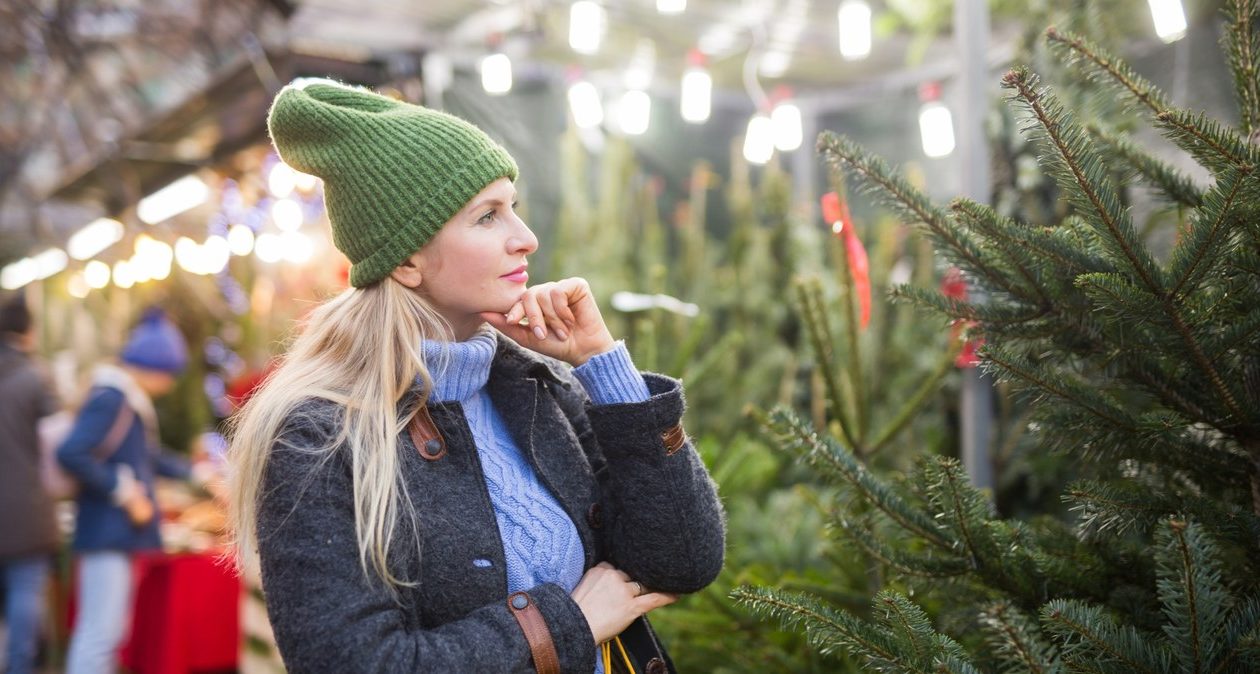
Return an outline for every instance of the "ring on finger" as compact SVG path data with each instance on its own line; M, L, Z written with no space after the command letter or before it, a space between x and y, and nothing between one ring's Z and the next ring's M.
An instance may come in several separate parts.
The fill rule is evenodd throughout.
M643 595L645 591L643 586L640 582L636 581L631 581L635 588L635 597Z

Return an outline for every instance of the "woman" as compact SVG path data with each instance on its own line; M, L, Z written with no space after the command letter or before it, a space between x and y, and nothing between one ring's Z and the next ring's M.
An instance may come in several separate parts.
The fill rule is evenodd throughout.
M723 564L723 521L713 484L679 424L684 405L679 381L634 370L624 345L613 340L585 281L572 279L526 287L528 257L539 244L515 212L517 166L508 153L475 127L455 117L338 84L320 81L286 86L273 102L267 125L278 152L289 166L322 177L335 245L351 260L350 288L315 310L284 361L238 417L231 450L234 515L241 563L258 564L277 644L290 671L440 671L601 671L596 650L642 615L710 583Z

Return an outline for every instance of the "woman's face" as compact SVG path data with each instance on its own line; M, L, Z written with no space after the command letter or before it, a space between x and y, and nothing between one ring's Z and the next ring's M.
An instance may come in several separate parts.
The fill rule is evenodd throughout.
M418 272L420 279L418 289L451 325L458 338L468 338L482 323L481 312L506 313L524 294L528 277L526 256L537 250L538 242L532 231L515 213L516 190L509 178L501 178L486 187L442 227L436 235L409 259Z

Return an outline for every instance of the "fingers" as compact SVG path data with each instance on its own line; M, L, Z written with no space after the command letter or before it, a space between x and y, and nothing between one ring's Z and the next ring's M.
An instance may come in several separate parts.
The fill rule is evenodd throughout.
M633 599L636 608L642 614L673 603L677 601L679 597L675 594L659 592L648 592Z
M563 292L558 287L536 293L536 299L540 308L545 326L559 339L563 341L567 339L566 329L564 324L557 314L557 307L566 305L567 300Z

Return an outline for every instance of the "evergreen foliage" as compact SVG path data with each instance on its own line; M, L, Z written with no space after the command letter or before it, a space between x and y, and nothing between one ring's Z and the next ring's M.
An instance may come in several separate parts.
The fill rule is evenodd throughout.
M1042 450L1072 458L1082 477L1062 494L1070 517L999 518L986 494L971 487L959 463L945 457L925 457L906 481L891 479L865 466L851 434L822 432L783 408L761 417L768 434L840 490L832 517L837 530L890 571L892 578L866 611L842 608L806 594L762 587L741 587L733 596L759 614L804 632L821 652L840 650L876 671L1075 672L1260 672L1260 310L1260 150L1251 142L1260 116L1256 2L1231 0L1224 42L1240 109L1237 127L1176 107L1125 63L1079 35L1050 28L1047 42L1087 78L1120 92L1167 139L1210 172L1211 184L1198 186L1114 129L1089 128L1030 70L1015 67L1001 81L1066 205L1066 217L1055 223L1024 222L963 198L940 209L882 161L848 139L824 132L817 145L826 162L851 176L869 194L921 226L947 261L962 269L985 301L962 301L906 286L897 295L955 320L971 321L987 342L980 354L986 371L1021 392L1033 410L1034 436ZM1172 250L1162 254L1147 241L1153 227L1135 221L1127 196L1128 175L1139 177L1179 210Z

